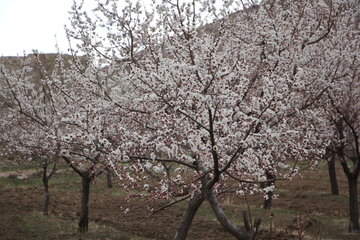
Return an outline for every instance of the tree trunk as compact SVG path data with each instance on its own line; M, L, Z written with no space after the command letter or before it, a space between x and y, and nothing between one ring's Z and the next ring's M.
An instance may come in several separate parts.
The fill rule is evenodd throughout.
M185 240L186 238L191 225L194 217L197 211L203 202L204 202L205 198L202 194L197 194L190 200L185 211L183 215L179 226L175 235L174 240Z
M360 233L359 218L358 199L358 193L357 178L353 176L347 176L348 180L349 188L349 207L350 215L349 226L349 230L348 228L349 233Z
M107 187L109 188L113 188L112 178L112 174L110 170L108 168L106 171L107 183Z
M47 216L49 215L48 211L49 203L50 198L49 191L48 183L49 179L47 175L47 164L43 166L43 174L42 178L44 189L44 200L43 213L46 217Z
M250 237L246 232L242 230L231 222L230 221L225 214L218 200L216 195L212 190L208 190L206 194L206 197L209 202L211 207L215 214L218 220L226 230L239 240L248 240L251 238Z
M335 156L331 156L330 160L328 162L328 172L330 180L331 190L331 194L335 195L339 195L339 189L336 175L335 162Z
M273 191L270 191L266 193L266 197L264 201L263 208L264 209L270 209L271 207L272 199L273 195ZM267 172L266 175L268 182L264 183L262 187L264 188L266 187L270 187L275 184L275 180L271 180L271 179L275 179L274 178L273 174L271 174ZM269 181L270 179L271 181Z
M87 232L88 230L88 219L89 211L88 206L90 189L90 185L91 179L89 178L85 175L86 176L82 176L82 190L81 209L79 225L79 231L82 232Z
M264 201L263 209L270 209L271 207L273 192L274 191L271 191L266 193L267 197Z

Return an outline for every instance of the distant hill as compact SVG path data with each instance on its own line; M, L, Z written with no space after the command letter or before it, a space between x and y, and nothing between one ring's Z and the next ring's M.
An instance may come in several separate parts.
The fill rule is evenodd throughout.
M25 56L14 56L0 57L0 64L4 64L5 67L10 70L19 70L23 67L25 59L27 59L31 62L25 65L32 67L32 71L29 73L32 78L34 83L39 83L39 80L45 77L44 73L41 69L40 65L37 63L36 58L34 54L30 54ZM49 53L45 54L38 54L38 57L44 69L50 74L51 74L55 67L56 61L58 54L54 53ZM68 65L69 60L73 59L73 56L66 54L62 54L61 56L64 60L65 66ZM0 102L0 116L6 110L6 106ZM81 56L77 58L79 58L81 62L85 67L86 64L86 56ZM4 80L0 77L0 87L5 84Z
M34 79L40 79L43 77L42 74L40 67L36 62L35 55L33 54L29 54L26 56L14 56L0 57L0 63L4 64L6 68L13 70L21 69L22 65L22 61L26 58L30 58L31 60L30 65L33 69L33 74ZM38 59L39 58L45 70L50 73L54 70L56 59L58 55L57 53L40 53L42 54L38 54ZM74 57L68 54L62 54L61 56L63 57L65 64L65 66L67 62L73 58ZM79 57L83 65L86 65L86 58L83 56Z

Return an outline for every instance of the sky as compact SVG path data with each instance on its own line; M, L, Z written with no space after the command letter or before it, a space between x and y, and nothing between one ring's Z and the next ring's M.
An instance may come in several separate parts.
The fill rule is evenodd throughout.
M25 50L26 54L31 53L33 49L35 49L42 53L52 53L57 52L55 45L58 44L60 51L67 52L68 46L64 26L65 24L69 24L68 16L69 16L68 12L71 8L73 0L0 0L0 56L10 56L23 55Z
M69 13L74 0L0 0L0 56L21 56L25 53L26 54L32 53L33 50L37 50L41 53L53 53L57 52L56 44L59 48L60 52L64 53L68 53L68 43L65 32L64 25L69 25ZM85 2L90 9L92 9L94 1L87 0ZM148 0L144 0L145 5L151 2Z
M41 53L53 53L57 52L56 44L58 45L60 52L64 53L68 52L68 41L66 37L64 25L70 25L69 14L74 0L0 0L0 56L21 56L25 53L27 54L32 53L33 50L37 50ZM85 9L89 10L93 8L96 1L85 0ZM146 4L151 2L150 0L145 0L142 2Z

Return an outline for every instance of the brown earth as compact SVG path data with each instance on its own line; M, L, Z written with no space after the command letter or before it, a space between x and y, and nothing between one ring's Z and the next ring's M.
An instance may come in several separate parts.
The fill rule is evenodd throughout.
M123 199L114 196L110 193L100 194L93 194L90 202L91 220L103 224L113 227L117 229L122 229L132 235L144 237L151 239L164 240L172 239L181 216L183 208L175 207L167 209L153 216L149 216L149 210L146 205L139 201L128 202ZM27 188L9 189L2 192L0 199L0 239L5 240L14 240L31 239L19 226L22 221L22 216L37 210L41 210L42 204L41 200L42 190L36 186L35 188ZM217 222L215 219L211 220L197 217L194 222L189 233L188 239L193 240L232 239L232 236L225 231ZM64 216L67 218L77 219L78 213L78 207L80 200L80 194L71 192L56 192L52 194L51 208L51 215ZM133 209L128 213L124 213L123 208L131 207ZM275 239L284 240L289 238L279 237ZM59 239L58 236L48 239ZM265 231L262 235L266 235Z
M346 227L343 222L348 214L346 191L346 180L340 175L341 196L335 197L328 194L328 184L326 172L307 172L303 178L298 178L289 183L281 182L277 183L279 199L273 200L273 211L255 210L261 206L261 200L253 197L248 199L254 208L254 215L260 214L265 222L260 226L263 230L257 240L271 239L278 240L295 239L297 223L296 218L305 219L301 223L311 225L315 228L322 229L322 236L327 237L338 235L335 239L360 239L360 236L345 235ZM148 239L165 240L172 239L186 204L169 208L153 216L149 216L149 209L152 205L137 199L127 202L123 194L114 194L111 189L102 189L105 185L104 180L99 180L91 187L95 190L90 195L90 219L97 223L112 227L133 236L144 237ZM24 230L21 226L25 221L23 216L30 214L35 211L41 211L42 205L42 192L41 185L24 187L6 188L0 190L0 240L16 240L37 239ZM188 240L218 240L233 239L233 237L225 231L213 216L206 202L196 217L189 233ZM62 217L68 219L77 219L80 200L80 192L76 190L62 190L58 187L51 190L50 215ZM234 218L240 218L240 212L245 209L244 199L236 198L232 199L228 198L224 202L226 211ZM330 219L338 217L343 225L335 227L326 221L322 222L316 220L315 216L324 216ZM272 226L272 234L269 230L269 221L271 214L273 219ZM291 216L282 217L282 211L291 211ZM80 183L70 183L67 187L80 187ZM49 236L48 240L63 239L58 236ZM123 213L126 208L132 209L129 213ZM343 232L338 231L343 228Z

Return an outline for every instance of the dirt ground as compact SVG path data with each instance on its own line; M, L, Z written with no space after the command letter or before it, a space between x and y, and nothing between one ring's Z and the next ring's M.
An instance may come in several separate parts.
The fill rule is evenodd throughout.
M300 223L304 225L303 229L309 233L305 239L360 239L360 236L346 235L346 223L348 213L346 191L346 181L343 175L339 171L339 181L341 192L341 196L332 196L328 193L329 189L326 171L306 172L302 178L297 178L292 182L288 183L282 182L277 183L278 188L277 193L279 197L273 201L273 209L269 211L261 210L261 200L256 198L250 198L254 216L261 216L263 220L259 240L271 239L275 240L300 239L297 219L301 219ZM119 237L114 239L146 239L167 240L172 239L184 209L185 204L172 207L152 216L149 215L149 209L152 205L139 200L126 201L124 195L111 189L106 189L104 180L98 180L92 187L92 192L90 198L90 221L116 229L136 238L130 237ZM34 212L40 212L42 208L42 191L41 184L28 184L24 183L18 186L7 186L0 189L0 240L11 240L42 239L30 234L22 227L26 222L26 216ZM80 182L69 182L54 184L51 190L50 215L73 220L77 220L80 201ZM201 208L194 221L188 236L190 240L220 240L235 239L224 230L211 213L206 203ZM224 202L225 211L240 223L241 211L245 209L244 199L234 198L226 198ZM54 236L49 235L46 239L65 239L58 235ZM128 214L123 211L127 208L132 209ZM80 237L70 239L88 239ZM98 237L93 239L110 239ZM11 181L21 181L16 178Z
M182 208L178 207L169 208L155 215L150 217L148 207L140 202L127 202L123 199L114 196L110 193L100 194L93 194L90 203L90 216L92 221L111 226L117 229L124 229L128 234L154 239L165 240L172 239L181 216L181 212ZM6 190L1 193L0 204L0 235L2 240L13 240L28 239L29 237L16 225L22 221L21 216L37 209L41 209L42 204L41 199L42 190L37 187L33 188L24 188ZM78 193L60 192L56 192L52 194L51 211L51 215L58 215L76 219L78 215L78 207L80 200L80 196ZM188 239L198 240L203 239L233 239L215 220L208 220L196 218L190 230ZM128 213L124 213L123 209L128 207L133 209Z

